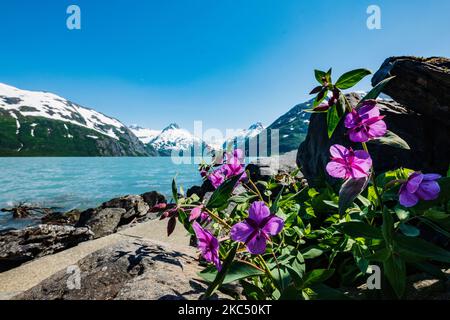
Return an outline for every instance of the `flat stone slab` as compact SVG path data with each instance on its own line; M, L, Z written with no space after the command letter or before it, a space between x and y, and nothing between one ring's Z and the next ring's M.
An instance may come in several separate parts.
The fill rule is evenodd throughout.
M123 241L136 240L150 240L166 244L175 250L178 249L187 250L190 238L188 234L182 226L178 225L171 237L167 237L166 229L167 221L152 220L135 226L99 239L84 242L74 247L58 253L40 258L24 264L16 268L0 273L0 299L4 300L9 299L30 289L49 277L62 270L66 270L70 267L76 265L78 261L99 250Z

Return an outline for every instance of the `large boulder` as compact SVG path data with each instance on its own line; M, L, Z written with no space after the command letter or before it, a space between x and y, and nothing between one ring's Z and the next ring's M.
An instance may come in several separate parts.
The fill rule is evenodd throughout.
M145 216L148 212L150 208L148 204L144 200L142 196L136 195L129 195L117 198L108 201L102 204L101 208L121 208L126 210L122 217L121 225L126 224L134 219L138 217Z
M265 181L270 179L268 178L275 176L279 174L289 174L297 169L296 160L297 151L293 151L280 155L274 155L270 157L263 157L256 160L247 165L246 170L248 170L250 174L251 179L254 181L264 180Z
M373 86L390 76L395 76L384 89L383 92L389 95L396 101L405 105L409 109L450 126L450 59L438 57L428 58L406 57L391 57L384 61L381 67L376 73L372 79Z
M168 246L156 242L145 240L122 241L91 254L79 261L71 270L76 270L79 277L75 278L75 273L62 270L34 287L13 299L38 300L109 300L113 299L122 300L196 300L206 291L206 285L199 281L197 274L201 269L196 259L196 254L194 250L188 247L176 250ZM228 298L221 293L220 298Z
M45 224L26 228L21 230L12 230L0 232L0 272L4 271L36 258L55 253L77 245L78 243L92 239L93 235L91 231L87 228L76 228L71 226L49 225Z
M426 172L434 172L445 174L449 167L450 155L450 127L441 122L437 122L434 118L426 115L421 115L405 106L390 100L379 100L378 104L382 115L386 115L385 120L389 129L405 140L410 145L410 150L402 149L384 145L369 143L368 147L377 173L384 172L401 166ZM326 113L316 113L311 115L307 138L300 146L297 155L297 164L308 181L310 185L318 185L326 179L333 182L325 172L325 168L330 159L329 147L334 144L340 144L360 150L362 145L351 143L346 134L347 131L342 120L331 139L328 139ZM361 97L357 94L351 94L347 96L351 104L355 106Z
M141 196L143 200L150 208L160 203L166 203L167 201L164 195L163 195L156 191L150 191L152 192L147 192L141 195Z
M94 238L96 239L116 232L122 218L126 214L126 210L122 208L97 208L95 209L89 209L81 213L80 218L76 226L79 227L88 227L94 234Z

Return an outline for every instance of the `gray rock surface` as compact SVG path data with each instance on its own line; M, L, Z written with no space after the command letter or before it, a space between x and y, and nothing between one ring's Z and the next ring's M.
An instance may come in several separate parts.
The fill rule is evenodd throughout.
M87 228L76 228L71 226L49 225L40 225L18 230L12 230L4 232L0 232L0 271L6 270L36 258L61 251L74 246L81 242L92 239L93 233Z
M116 231L123 216L127 211L122 208L101 208L89 209L81 213L80 218L76 226L79 227L88 227L94 234L94 238L99 238L110 234L116 232Z
M113 299L124 300L197 300L204 292L207 286L198 280L197 272L202 269L198 264L195 251L188 247L178 251L160 243L146 240L130 240L120 242L95 252L80 260L74 268L80 271L79 286L73 280L73 273L64 270L60 271L33 288L14 298L16 299L39 300L59 299L68 300L109 300ZM220 298L226 298L227 296L220 294Z
M383 92L389 95L396 101L407 106L408 109L429 117L450 127L450 59L439 57L426 58L410 57L392 57L385 60L372 79L373 86L390 76L395 76L384 89Z
M145 216L148 212L150 208L148 204L144 200L142 196L136 195L127 195L127 196L116 198L108 201L102 204L101 208L120 208L125 209L126 212L121 217L120 225L126 224L131 221L135 218Z
M272 176L282 173L291 173L297 169L296 158L297 151L293 151L280 155L261 158L247 165L246 169L249 170L251 177L253 181L263 180L267 180Z

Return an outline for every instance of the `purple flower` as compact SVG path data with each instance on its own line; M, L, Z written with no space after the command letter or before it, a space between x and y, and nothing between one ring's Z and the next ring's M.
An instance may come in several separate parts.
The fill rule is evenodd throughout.
M367 142L368 140L384 136L387 130L386 123L382 120L385 116L380 116L380 112L377 106L375 100L369 100L364 102L362 106L357 109L358 110L353 109L352 112L347 114L344 121L345 127L349 129L349 137L352 142Z
M204 259L210 262L214 263L218 271L220 271L222 267L219 257L219 242L217 238L213 236L210 232L202 228L198 222L194 222L192 225L197 238L197 244L198 248L201 252Z
M224 165L224 171L226 175L227 178L229 178L240 174L244 172L244 166L237 157L233 157L226 162L228 163Z
M400 187L399 194L399 198L400 204L406 207L412 207L416 205L419 200L435 200L438 196L440 192L440 187L436 180L442 177L438 174L423 174L420 172L413 172L409 177L407 181Z
M341 145L336 144L330 147L331 161L327 164L326 169L329 175L336 178L340 178L347 179L351 178L356 179L365 177L369 176L370 169L372 165L372 160L370 156L366 151L360 150L354 151L350 148L348 149Z
M274 236L281 232L285 222L280 218L270 213L269 209L264 202L255 202L250 206L249 213L249 217L244 221L234 225L231 230L231 238L236 241L244 242L248 251L252 254L263 254L266 250L266 243L270 236Z
M220 168L216 170L209 175L208 178L211 182L213 186L213 187L217 189L225 180L225 178L226 178L222 168Z
M208 178L216 189L227 179L237 175L242 175L239 181L244 181L247 177L245 172L244 155L243 151L239 149L235 149L233 153L229 153L225 155L225 163L220 168L216 170L208 176Z
M207 213L202 210L203 208L202 206L198 206L193 209L192 209L190 213L189 220L191 222L200 218L200 222L202 222L208 220L209 220L210 217L209 217L208 213Z

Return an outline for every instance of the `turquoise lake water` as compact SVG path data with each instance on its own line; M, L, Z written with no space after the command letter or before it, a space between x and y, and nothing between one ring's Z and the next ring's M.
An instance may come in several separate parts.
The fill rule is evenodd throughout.
M156 190L170 197L172 179L176 174L178 184L183 186L184 190L193 185L202 183L195 164L174 164L170 158L137 158L133 157L107 158L0 158L0 208L9 207L20 201L45 207L57 207L61 212L77 208L82 209L98 206L103 202L112 198L129 194L139 194L149 191ZM11 213L0 213L0 229L9 228L18 228L37 222L33 219L19 220L11 220Z

